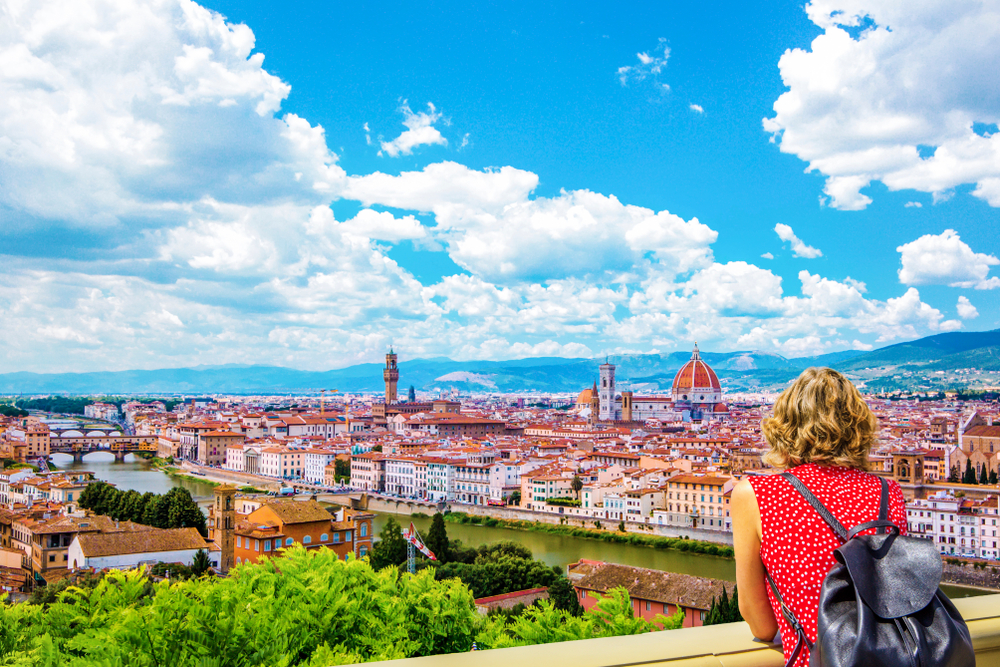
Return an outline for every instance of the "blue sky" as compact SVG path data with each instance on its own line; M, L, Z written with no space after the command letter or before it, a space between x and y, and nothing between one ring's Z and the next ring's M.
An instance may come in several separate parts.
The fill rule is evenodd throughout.
M465 3L299 3L90 0L9 6L0 15L0 172L0 326L8 343L0 354L0 371L100 370L239 362L326 369L376 359L392 341L404 356L501 359L545 355L581 356L688 349L762 349L791 356L875 347L937 332L998 328L1000 185L1000 82L1000 14L977 3L861 1L747 4Z

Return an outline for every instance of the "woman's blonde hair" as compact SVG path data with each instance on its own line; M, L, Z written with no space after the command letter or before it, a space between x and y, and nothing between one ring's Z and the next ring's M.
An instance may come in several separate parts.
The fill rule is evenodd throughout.
M799 464L812 463L848 467L869 470L868 454L876 438L878 421L856 388L845 376L829 368L808 368L777 398L772 416L762 420L762 432L771 448L762 459L773 467L786 468Z

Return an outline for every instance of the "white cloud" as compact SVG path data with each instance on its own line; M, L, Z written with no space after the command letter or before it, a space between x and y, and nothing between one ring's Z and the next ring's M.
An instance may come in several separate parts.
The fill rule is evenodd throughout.
M352 219L342 224L341 228L344 232L370 239L394 242L421 239L427 237L427 231L415 217L410 215L398 219L388 212L377 212L371 209L363 209Z
M290 87L263 69L263 56L253 53L254 33L188 1L119 2L111 12L98 0L19 4L0 17L0 203L46 235L56 226L80 228L106 245L96 250L84 243L68 257L5 256L0 276L0 335L10 343L0 349L0 365L7 369L82 370L262 362L317 369L374 360L392 340L409 357L448 355L459 359L549 355L592 356L595 349L685 349L695 338L721 350L747 345L788 353L868 345L863 339L893 340L957 327L913 290L886 302L867 297L864 284L800 272L801 296L784 295L781 277L748 262L715 262L716 231L701 221L622 202L611 194L572 189L538 198L539 175L510 166L479 170L448 161L397 174L345 175L323 129L294 114L275 116ZM442 249L466 271L422 283L395 261L390 245L410 240L422 250ZM407 132L390 143L400 156L418 146L444 142L434 125L445 120L430 106L422 115L406 110ZM662 41L657 50L643 53L627 81L658 85L669 52ZM337 221L330 205L339 198L364 206L354 217ZM989 285L990 256L972 254L985 269L972 286ZM797 254L815 252L791 234Z
M880 181L891 190L911 189L938 195L967 182L977 184L973 194L994 206L1000 206L1000 136L974 132L974 123L996 123L1000 118L1000 81L992 74L1000 61L1000 19L991 3L954 3L941 0L902 3L891 0L813 0L805 7L810 19L824 31L811 43L811 50L788 49L778 63L787 90L774 104L775 116L764 120L764 127L780 145L783 152L795 154L828 178L824 191L831 207L859 211L872 201L860 191L874 181Z
M958 314L961 319L966 320L977 318L979 313L975 306L971 303L969 299L963 295L964 296L959 296L956 308Z
M391 157L396 157L400 155L411 155L414 148L425 145L447 145L447 140L433 125L442 118L442 114L436 110L432 103L428 103L428 110L424 112L413 113L405 100L400 109L404 116L403 125L408 129L394 140L387 142L381 142L381 150L378 155L387 154Z
M639 83L649 79L660 92L666 92L670 89L669 85L659 82L659 76L666 67L670 54L670 50L665 38L660 38L656 47L650 52L640 52L636 54L638 64L618 68L617 73L620 84L624 87L632 83Z
M954 230L947 229L940 235L925 235L911 242L898 247L897 251L901 253L901 267L898 272L900 282L907 285L944 284L954 287L982 289L992 289L1000 287L1000 277L987 277L991 266L1000 264L1000 260L991 255L976 253L964 242Z
M702 106L697 104L690 104L689 106L690 110L691 110L699 114L704 114L704 110Z
M295 116L273 117L291 88L263 69L263 54L253 53L254 35L247 26L228 24L220 15L191 2L123 0L112 9L100 3L14 2L0 16L0 154L0 204L25 213L38 224L50 219L72 226L114 226L124 219L152 227L174 218L165 203L196 201L210 193L217 198L247 202L267 199L278 182L286 194L297 189L309 197L320 180L331 193L343 175L326 146L322 130ZM218 159L228 153L236 160Z
M774 230L782 241L789 243L795 257L808 258L817 258L822 256L822 252L818 249L807 245L797 237L790 226L782 223L777 223Z
M923 204L920 202L912 201L908 201L904 206L907 208L922 208Z
M772 260L774 259L774 255L770 252L766 252L761 255L761 258L765 259Z
M431 212L437 221L435 235L445 244L453 261L486 280L497 281L539 280L588 275L593 277L624 274L650 267L676 275L709 265L711 261L711 246L718 234L695 218L687 222L671 213L622 204L617 198L583 190L561 193L554 198L528 198L538 181L537 175L508 167L481 173L452 162L428 165L424 170L392 176L379 173L349 180L345 196L373 204Z

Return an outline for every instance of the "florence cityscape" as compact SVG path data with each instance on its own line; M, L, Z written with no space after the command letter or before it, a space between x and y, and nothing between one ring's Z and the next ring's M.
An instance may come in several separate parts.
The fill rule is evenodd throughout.
M29 665L331 665L402 660L417 667L473 663L801 665L778 611L767 635L750 615L739 493L785 473L773 425L814 368L845 378L875 427L862 469L900 494L901 533L940 555L940 591L959 614L978 664L1000 664L1000 84L1000 9L987 2L809 0L805 3L692 5L307 3L287 7L255 0L0 0L0 326L6 335L0 353L0 663ZM766 557L765 498L758 495L759 552ZM786 610L767 566L765 601Z

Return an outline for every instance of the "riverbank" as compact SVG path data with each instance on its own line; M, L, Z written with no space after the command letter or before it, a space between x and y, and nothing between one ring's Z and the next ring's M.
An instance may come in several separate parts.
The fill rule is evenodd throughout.
M596 540L618 544L625 544L665 550L672 550L730 559L734 557L732 547L696 540L640 534L633 532L627 532L579 527L530 521L506 519L467 514L463 512L452 512L445 515L446 521L490 527L501 527L515 530L540 532L576 538Z

